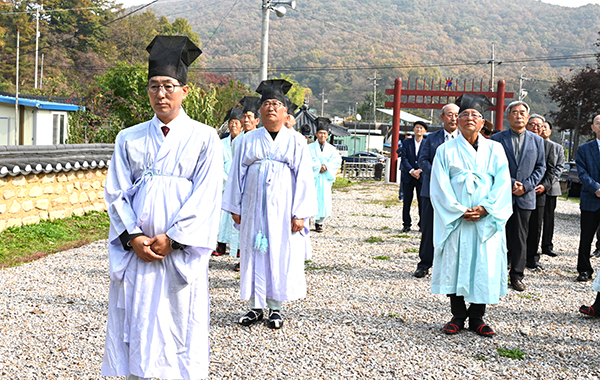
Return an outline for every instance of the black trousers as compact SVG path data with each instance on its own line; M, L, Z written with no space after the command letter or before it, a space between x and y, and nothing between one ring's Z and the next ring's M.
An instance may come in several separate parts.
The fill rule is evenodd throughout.
M524 271L527 253L527 239L529 227L529 220L531 216L532 210L528 210L522 209L514 203L513 208L513 213L506 225L506 233L508 253L508 259L511 263L510 278L514 280L522 280L524 276Z
M591 244L600 224L600 210L594 211L587 211L581 210L580 244L578 253L577 270L580 273L585 273L592 274L593 271L590 260Z
M542 227L545 205L541 205L531 212L531 216L529 220L529 229L527 239L527 252L526 265L532 266L539 262L540 256L538 252L538 248L542 231Z
M542 253L548 253L553 250L553 240L555 212L556 207L557 203L557 196L552 196L546 195L546 204L544 208L543 225L543 229L541 243L541 247Z
M402 181L403 202L403 226L406 228L410 228L412 224L412 220L410 214L411 205L414 197L414 193L416 189L419 214L419 221L418 226L421 227L421 197L420 195L422 184L420 181L415 178L411 178L411 181L407 183L403 182Z
M417 268L430 269L433 263L434 250L433 243L433 208L429 197L421 197L422 206L421 211L421 228L422 232L419 253L420 262L418 263Z
M463 296L458 296L454 294L447 295L450 299L452 316L453 314L452 322L462 328L464 327L464 323L467 318L469 319L469 326L473 329L483 324L483 317L485 313L486 304L477 304L471 303L467 310Z

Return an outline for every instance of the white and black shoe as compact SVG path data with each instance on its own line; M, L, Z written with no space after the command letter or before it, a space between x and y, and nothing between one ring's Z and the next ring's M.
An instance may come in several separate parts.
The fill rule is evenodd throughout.
M247 314L243 316L239 319L238 323L243 326L250 326L262 320L263 320L263 311L260 309L251 309Z
M268 319L267 323L267 327L268 327L272 329L279 329L283 326L283 322L284 322L282 318L279 310L270 310Z

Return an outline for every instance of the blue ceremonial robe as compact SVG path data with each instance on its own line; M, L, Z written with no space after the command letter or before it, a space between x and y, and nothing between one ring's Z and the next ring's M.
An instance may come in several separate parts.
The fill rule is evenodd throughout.
M479 136L477 152L463 136L459 137L440 146L435 157L431 173L430 195L434 210L434 258L431 289L435 294L454 294L464 297L465 301L480 304L498 304L500 295L507 295L507 252L505 236L505 225L512 213L512 204L511 181L507 160L503 147L498 143ZM476 206L482 206L490 213L477 222L467 221L462 217L466 210Z
M318 214L314 216L318 219L329 217L332 210L332 185L336 178L337 171L341 165L341 157L337 149L326 141L322 152L318 141L317 141L308 145L312 161L313 172L315 180L315 187L317 192L318 208ZM320 174L320 171L322 165L328 167L326 171Z
M223 243L228 243L230 252L229 255L233 257L237 257L237 252L239 248L239 231L234 226L234 222L230 213L222 210L221 215L218 238L218 242ZM224 163L223 178L223 191L224 191L227 181L232 161L233 161L233 151L232 149L233 143L237 138L241 137L241 135L232 140L231 136L221 139L221 142L223 146L223 159Z

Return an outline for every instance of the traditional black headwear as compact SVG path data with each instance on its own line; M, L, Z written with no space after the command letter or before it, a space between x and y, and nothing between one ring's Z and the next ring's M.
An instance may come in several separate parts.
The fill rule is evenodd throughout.
M317 132L321 131L319 130L324 130L328 132L329 132L329 124L331 124L331 120L327 118L323 117L319 117L315 120L317 124L316 131Z
M187 77L188 67L203 53L187 36L159 36L155 37L146 49L150 54L148 72L148 79L157 76L166 76L176 79L184 85L187 81Z
M242 105L242 113L244 114L247 112L253 112L256 118L259 114L258 111L260 107L261 102L259 97L252 97L246 96L241 99L239 103Z
M294 115L295 111L298 107L297 105L293 103L289 97L285 96L285 100L284 104L287 108L287 113L291 115Z
M309 125L308 124L304 124L300 129L302 135L305 136L310 136L311 134L311 129Z
M421 125L427 132L428 128L428 125L424 122L419 120L415 122L414 122L413 127L414 129L417 125Z
M242 113L242 109L240 108L234 107L227 111L227 112L225 116L224 122L226 122L230 120L241 120Z
M293 84L283 79L274 79L270 80L266 80L262 81L256 90L257 93L261 94L261 103L267 100L272 99L278 100L285 104L286 104L285 95L291 88Z
M459 106L459 114L467 109L473 109L479 112L483 116L485 111L494 106L493 104L486 95L465 93L455 100L455 104Z

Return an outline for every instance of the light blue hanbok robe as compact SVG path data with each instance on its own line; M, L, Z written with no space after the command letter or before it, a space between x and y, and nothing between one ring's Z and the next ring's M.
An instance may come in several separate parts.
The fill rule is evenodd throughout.
M221 211L221 215L218 238L218 242L229 244L230 256L237 257L237 251L239 248L239 231L234 226L234 222L231 216L231 214L225 211ZM223 190L224 192L233 158L232 148L233 143L237 138L233 140L229 136L220 140L223 146L223 159L224 163L223 178Z
M312 159L313 171L315 182L315 187L317 192L318 212L315 218L319 219L329 217L332 211L332 185L336 178L336 174L341 164L341 157L337 149L332 145L326 142L322 151L321 151L319 142L317 141L308 145ZM327 169L324 173L320 173L321 165L326 165Z
M505 225L512 213L512 203L511 180L506 156L501 144L478 136L478 151L460 134L456 139L447 142L439 147L436 153L431 173L430 196L434 211L434 258L431 285L432 293L464 296L465 301L480 304L495 304L499 302L499 296L507 294L507 252L505 236ZM489 213L479 221L467 221L462 218L467 209L482 205Z
M105 185L105 197L110 218L109 245L110 283L106 340L101 375L106 376L123 376L132 374L145 378L178 379L195 379L208 377L209 351L209 335L208 261L215 246L218 231L219 203L222 190L222 158L221 145L215 129L190 119L181 108L179 115L167 125L171 129L167 136L163 136L158 118L125 129L118 134ZM188 247L182 250L174 250L161 260L150 262L142 261L134 252L123 248L118 236L126 230L129 234L143 233L150 238L163 233Z
M266 308L266 298L278 301L293 301L306 296L306 284L304 270L305 250L310 247L305 243L309 232L307 223L301 232L292 232L291 227L292 218L308 218L316 213L316 199L310 154L302 136L283 126L274 140L264 127L246 133L241 143L237 145L227 184L223 196L222 209L233 214L241 215L240 234L241 255L240 260L241 299L255 298L256 307Z

